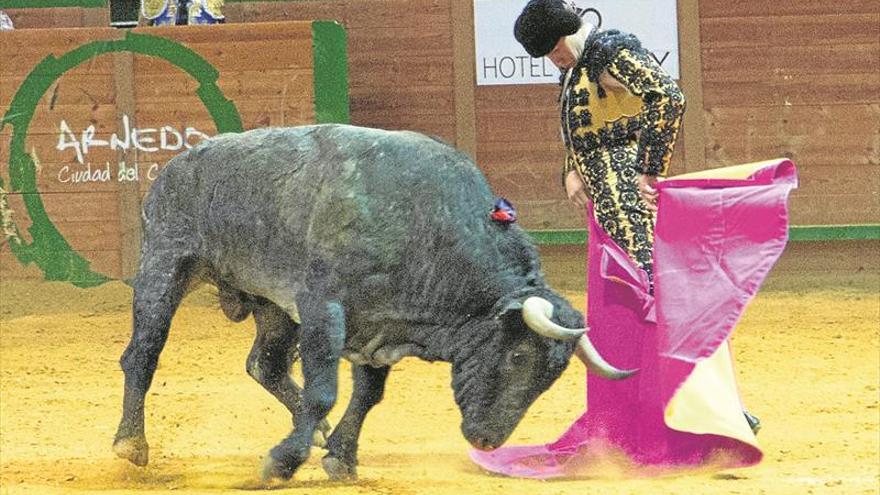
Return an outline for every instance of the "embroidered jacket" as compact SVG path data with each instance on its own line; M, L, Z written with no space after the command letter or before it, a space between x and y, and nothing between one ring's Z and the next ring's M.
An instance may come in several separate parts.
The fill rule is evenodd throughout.
M225 0L183 0L183 4L188 8L186 24L214 24L225 20L221 11ZM177 21L178 0L141 0L143 15L150 25L174 25Z
M562 135L568 152L562 177L575 167L586 177L590 162L608 146L628 143L637 146L635 156L639 172L651 175L665 175L671 158L675 140L685 106L684 97L674 80L663 70L649 52L643 48L635 36L613 30L592 33L586 41L583 55L576 65L564 75L560 98ZM624 87L604 87L598 83L605 72Z

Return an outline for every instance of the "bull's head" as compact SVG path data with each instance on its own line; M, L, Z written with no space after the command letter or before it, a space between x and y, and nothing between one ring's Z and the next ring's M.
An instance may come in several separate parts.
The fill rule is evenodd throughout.
M475 448L490 450L498 447L508 438L529 407L564 371L573 353L585 363L590 371L611 379L623 379L635 372L616 369L603 360L590 342L583 327L583 317L563 298L549 292L545 298L532 296L521 301L509 302L495 314L493 320L482 324L495 326L483 334L485 338L476 349L470 349L453 362L453 385L456 400L462 412L462 433Z

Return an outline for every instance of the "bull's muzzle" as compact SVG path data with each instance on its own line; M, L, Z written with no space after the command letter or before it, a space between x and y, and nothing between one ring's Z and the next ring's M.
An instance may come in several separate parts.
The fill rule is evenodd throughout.
M523 303L522 313L525 324L533 331L543 336L553 339L567 341L576 340L575 354L585 364L589 371L608 379L617 380L628 378L639 370L621 370L614 367L604 360L586 335L587 328L570 329L559 325L552 321L554 308L552 303L540 297L533 296L526 299Z

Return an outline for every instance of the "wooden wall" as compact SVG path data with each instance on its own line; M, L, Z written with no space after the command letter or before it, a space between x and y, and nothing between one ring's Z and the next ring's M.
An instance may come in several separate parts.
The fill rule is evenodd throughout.
M880 1L852 0L831 3L818 0L790 2L757 2L742 0L704 0L700 2L703 70L704 109L707 136L706 157L709 164L728 164L776 156L790 156L799 166L801 182L792 199L792 223L800 224L880 223L880 14Z
M691 87L689 113L698 117L683 129L672 164L671 174L786 156L798 163L802 185L791 198L793 225L880 223L880 2L866 0L759 2L744 0L680 0L680 32L690 13L696 15L695 35L681 40L682 57L695 57L699 64L698 81L682 81L684 87ZM456 118L455 108L473 107L477 159L498 194L510 198L520 210L523 223L529 229L582 228L583 220L564 198L559 171L562 154L557 132L556 86L481 86L473 89L474 101L456 101L455 57L467 58L459 67L473 63L473 54L454 50L455 6L452 0L379 0L368 2L351 0L312 2L246 2L226 5L229 22L259 22L279 18L331 17L340 20L349 31L351 110L352 123L389 128L408 128L436 134L453 143L462 139L456 128L469 123ZM689 132L698 147L685 154Z
M793 225L880 223L880 3L875 0L754 2L750 0L679 0L681 15L693 17L694 29L680 29L682 57L697 61L696 75L681 83L689 92L689 123L683 131L670 171L675 173L786 156L798 164L802 184L791 199ZM508 197L518 206L524 226L530 229L582 228L583 220L565 199L559 179L562 151L557 134L556 86L463 87L462 68L473 67L472 45L461 41L462 33L472 32L472 21L457 0L326 0L318 1L228 2L225 9L229 25L260 23L282 20L337 19L348 30L351 123L386 128L420 130L468 148L468 134L473 139L476 158L498 194ZM106 15L97 15L94 9L9 9L19 29L41 25L106 25ZM241 86L229 91L252 125L279 125L279 114L266 111L255 101L266 98L267 88ZM82 104L97 97L99 106L90 113L105 111L101 105L113 95L97 88L91 96L68 94ZM166 81L159 74L143 77L155 98L161 98ZM7 80L3 87L5 94L15 81ZM265 56L246 49L248 56ZM178 85L172 92L186 91Z
M39 198L52 222L71 247L89 262L93 271L119 279L134 274L139 254L140 199L150 186L156 170L179 151L161 149L161 130L166 127L167 148L174 148L178 141L176 133L186 138L188 128L209 136L217 133L216 123L195 92L200 83L162 58L120 52L97 55L62 74L40 98L27 132L26 150L37 163L36 189L10 193L7 197L12 218L27 244L32 241L26 200ZM173 27L142 29L133 31L176 40L201 56L221 73L216 83L225 97L235 102L244 129L275 125L298 125L314 122L312 23L232 24L220 27ZM121 39L127 32L110 28L21 30L4 34L0 50L0 108L4 114L25 79L47 55L59 56L93 40ZM65 144L83 140L83 133L95 131L91 139L109 141L114 133L125 141L126 129L142 129L151 141L138 151L133 146L126 150L96 145L83 151L81 163L74 147ZM0 133L0 174L6 187L11 191L9 163L13 125L6 125ZM4 277L34 276L34 267L25 269L5 246L0 251L0 275ZM109 177L94 176L95 180L76 182L76 172L109 169ZM137 180L123 180L119 175L122 162L138 165ZM202 138L192 131L188 143L195 144ZM56 75L40 72L36 77L54 80ZM123 115L127 117L131 127L125 127ZM64 141L66 149L57 148Z
M435 135L454 143L455 139L453 58L450 11L451 0L382 0L366 2L359 0L227 3L224 11L229 23L309 19L335 19L347 28L349 49L349 73L352 123L389 129L413 129Z

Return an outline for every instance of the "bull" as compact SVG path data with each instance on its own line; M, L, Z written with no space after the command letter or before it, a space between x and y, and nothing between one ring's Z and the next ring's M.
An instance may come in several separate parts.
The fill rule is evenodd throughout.
M152 187L143 205L144 238L139 269L134 281L132 337L120 360L125 377L122 417L113 443L116 454L140 466L148 463L148 446L144 433L144 404L175 310L192 285L207 282L219 287L220 305L229 318L239 321L253 314L258 333L246 364L248 372L290 410L295 422L291 434L268 452L263 477L289 479L310 454L314 435L336 400L340 357L353 364L353 393L344 415L327 440L323 467L332 480L356 478L358 439L367 412L381 400L390 367L406 356L451 363L453 395L462 415L461 432L478 449L495 449L506 440L531 404L562 374L574 352L594 371L615 380L631 374L606 364L587 339L582 315L545 283L534 244L519 226L489 219L494 197L483 175L467 156L441 141L413 132L395 132L339 125L319 125L291 128L270 128L217 136L170 160ZM288 370L299 352L304 380L301 390L291 379Z

